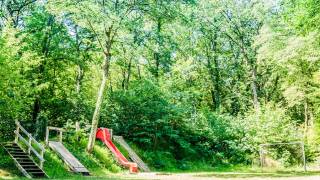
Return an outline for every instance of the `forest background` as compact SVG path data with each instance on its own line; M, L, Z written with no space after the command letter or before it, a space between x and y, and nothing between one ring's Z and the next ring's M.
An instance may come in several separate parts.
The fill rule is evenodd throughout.
M165 168L170 161L172 166L186 169L195 162L204 162L211 166L234 164L258 164L260 144L267 143L301 141L305 142L307 159L311 162L317 159L319 151L320 91L320 8L318 0L276 0L272 1L244 0L179 0L175 1L165 0L51 0L47 1L35 0L0 0L0 141L5 142L13 139L15 126L14 121L19 120L39 140L43 140L46 125L64 127L69 123L80 122L82 126L92 124L87 150L92 151L96 126L112 128L115 134L121 135L144 151L144 156L151 165L160 169ZM294 146L278 146L273 148L270 157L279 161L284 167L299 163L300 149Z

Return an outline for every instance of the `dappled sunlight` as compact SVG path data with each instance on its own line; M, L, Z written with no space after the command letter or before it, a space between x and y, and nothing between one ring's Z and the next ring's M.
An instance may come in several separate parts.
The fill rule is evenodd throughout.
M0 169L0 179L13 179L14 177L8 172L4 170Z

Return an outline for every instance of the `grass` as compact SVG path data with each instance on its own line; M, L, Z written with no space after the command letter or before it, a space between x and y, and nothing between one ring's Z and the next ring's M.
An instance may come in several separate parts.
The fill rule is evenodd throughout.
M151 165L153 170L158 172L155 178L159 177L162 175L174 176L181 173L186 174L191 177L198 178L219 178L223 179L236 178L236 179L253 177L262 178L298 177L320 175L319 171L302 172L302 168L298 169L294 168L280 169L263 169L256 167L256 168L240 165L219 166L215 167L210 166L206 161L186 161L180 162L176 160L169 154L165 152L150 152L142 150L130 143L133 149L145 160ZM44 169L51 179L75 179L79 180L86 179L112 179L128 179L128 176L123 174L116 174L113 172L121 172L121 168L117 165L110 152L105 147L105 145L97 141L96 145L92 154L87 153L85 150L86 141L70 141L66 140L64 144L69 151L90 171L91 176L87 177L70 172L68 168L58 156L51 150L47 149L45 156L46 161L44 165ZM2 147L0 147L0 179L24 179L19 172L10 158L6 153ZM164 167L158 168L156 167L157 163L163 163ZM126 155L126 151L118 145L117 147ZM139 176L129 176L132 177L139 178ZM178 166L184 164L183 168ZM162 162L155 162L160 160ZM143 175L140 178L143 179Z
M307 172L299 171L276 171L272 170L274 171L261 171L241 172L214 172L200 173L199 175L195 175L195 177L207 177L226 178L226 179L233 178L259 178L257 177L264 178L271 178L290 177L298 177L313 176L320 175L320 171L311 171Z
M114 172L121 172L121 167L117 166L115 161L110 153L104 146L96 145L92 154L87 153L85 150L85 142L81 141L73 144L64 143L65 147L90 171L91 177L84 177L81 175L70 172L68 168L58 156L51 150L47 148L44 156L45 157L44 170L49 177L53 179L102 179L120 179L115 177ZM5 151L1 145L0 147L0 179L23 179L21 173L17 169L13 161ZM65 142L70 142L69 140Z

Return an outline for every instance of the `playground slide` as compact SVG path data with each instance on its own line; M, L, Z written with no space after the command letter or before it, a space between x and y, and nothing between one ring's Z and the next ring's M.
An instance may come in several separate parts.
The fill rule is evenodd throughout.
M48 144L51 149L56 152L61 159L66 163L73 172L80 173L84 175L90 175L88 170L70 153L61 142L51 141L50 140Z
M102 141L110 150L115 156L116 157L118 162L122 165L128 168L129 168L130 173L137 173L138 171L138 167L136 163L129 162L124 156L113 143L111 139L111 136L109 130L106 128L98 128L96 135L96 138Z
M145 172L150 172L150 170L149 168L142 160L134 151L127 143L122 136L112 136L112 139L121 146L127 151L129 156L132 161L138 165L139 170L141 170Z

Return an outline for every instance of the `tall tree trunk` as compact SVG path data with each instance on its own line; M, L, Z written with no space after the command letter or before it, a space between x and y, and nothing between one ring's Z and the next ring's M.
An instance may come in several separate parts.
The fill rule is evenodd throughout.
M207 67L210 74L210 77L212 85L211 93L212 95L212 102L215 110L218 110L220 107L220 91L219 80L220 82L218 75L219 77L219 72L216 62L215 63L214 62L215 66L213 69L211 62L211 59L209 58L207 58ZM214 61L216 61L215 59Z
M127 72L126 82L125 87L125 88L127 91L129 87L129 83L131 75L132 60L134 58L131 57L129 61Z
M217 36L216 31L210 41L210 49L211 50L207 49L207 66L209 73L212 85L211 96L212 94L212 102L215 110L219 110L220 108L221 101L220 88L220 75L218 58L217 49ZM211 55L209 55L213 53L213 58L211 58ZM212 67L212 59L214 67Z
M155 65L155 70L154 74L157 81L158 81L159 77L159 73L160 61L159 53L155 52L157 53L154 53Z
M253 95L253 100L254 110L255 108L256 112L259 112L260 108L259 99L258 101L257 87L256 80L257 82L257 78L256 75L257 77L256 73L257 74L255 66L254 68L253 66L251 74L252 76L251 86Z
M251 69L251 86L253 98L253 105L256 112L259 112L260 110L260 106L258 98L257 87L257 72L255 64L250 60L248 56L243 47L241 47L241 50L243 54L247 64L248 64Z
M109 72L109 70L111 55L109 50L106 54L105 52L105 59L104 64L102 70L102 78L101 83L98 92L98 94L95 109L92 120L91 133L90 131L89 139L87 147L87 151L90 152L94 151L93 150L94 144L95 143L97 127L99 122L100 112L103 100L104 92L105 92L106 82L108 78Z
M32 116L33 123L34 122L38 121L37 120L38 115L40 112L40 102L39 97L36 97L35 101L34 102Z
M142 79L140 65L138 61L137 66L138 79L139 77L140 81Z
M160 52L163 45L161 38L162 22L161 18L158 18L157 21L157 32L156 30L157 38L157 43L159 48L155 53L154 51L155 66L155 70L154 74L156 78L157 82L159 78L160 65L160 61L161 57Z
M43 38L42 45L42 49L41 51L45 58L44 62L41 62L40 66L39 67L39 79L37 85L38 86L41 84L44 78L43 75L44 77L46 62L47 57L48 59L49 53L49 48L51 40L51 36L50 34L52 26L52 25L54 22L54 17L52 16L51 15L48 19L47 26L50 27L45 33L44 40ZM34 102L33 113L32 111L33 122L35 122L36 123L39 112L40 114L41 108L41 102L43 91L42 89L36 96L36 98Z
M82 80L84 76L84 72L82 67L81 64L81 59L77 59L78 68L77 68L76 85L76 92L79 98L80 94ZM80 58L81 54L80 50L80 46L81 44L78 30L78 26L77 25L74 27L76 38L76 48L78 57Z
M79 64L78 67L76 81L76 92L79 97L80 93L81 87L83 76L84 78L84 73L82 68Z

